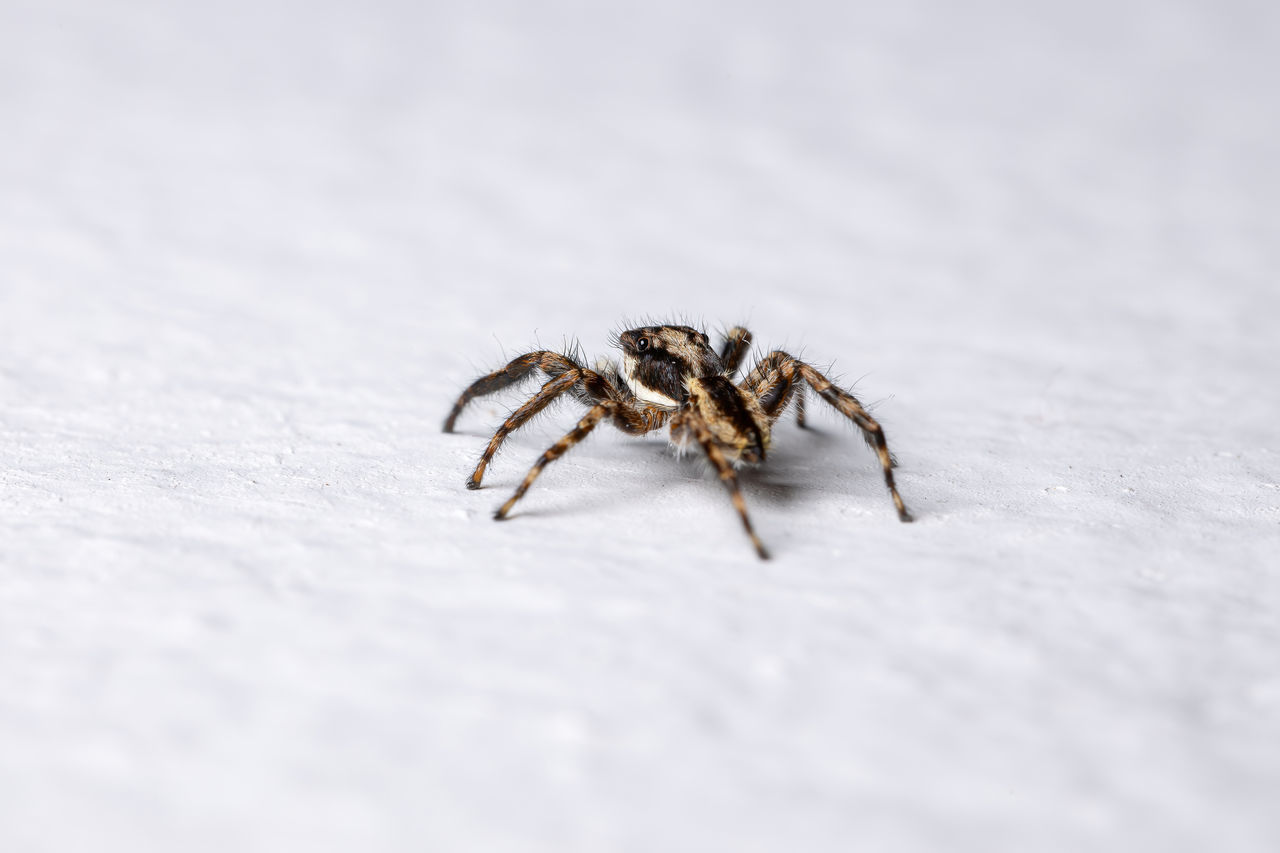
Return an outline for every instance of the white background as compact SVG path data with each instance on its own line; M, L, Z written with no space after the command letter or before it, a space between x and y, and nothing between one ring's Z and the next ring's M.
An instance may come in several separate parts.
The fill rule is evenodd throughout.
M7 851L305 849L616 851L1280 850L1280 452L1278 433L1280 18L1266 2L549 3L6 1L0 4L0 847ZM461 487L488 435L520 395L480 403L446 437L439 424L465 383L523 350L576 338L597 355L626 316L751 325L761 349L785 345L844 378L885 423L914 526L897 522L873 458L849 426L815 404L809 433L781 423L769 465L743 476L748 503L774 561L757 562L718 483L655 437L636 441L604 428L546 472L508 524L489 519L535 457L578 417L568 402L511 440L479 493Z

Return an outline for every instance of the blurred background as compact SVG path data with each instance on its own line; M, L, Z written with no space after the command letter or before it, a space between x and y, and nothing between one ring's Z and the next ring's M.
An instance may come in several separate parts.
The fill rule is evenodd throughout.
M849 358L852 371L894 369L876 355L891 346L926 357L931 379L958 391L982 365L958 362L941 326L985 348L1010 339L1045 381L1067 362L1129 395L1122 366L1156 367L1165 397L1182 397L1182 371L1211 356L1223 369L1257 361L1268 344L1275 244L1268 200L1276 197L1275 15L1265 3L903 3L887 9L856 3L633 4L231 3L212 8L133 1L117 8L8 1L3 38L5 248L12 336L23 334L22 310L65 298L67 281L99 276L76 332L110 337L116 309L192 334L224 314L215 334L323 335L339 369L354 370L371 348L408 347L383 354L463 382L475 359L485 366L503 353L484 342L523 347L535 329L556 341L574 334L595 350L622 316L679 314L714 326L753 321L762 345L822 343L817 359ZM1251 406L1244 388L1196 388L1217 405ZM393 339L359 320L369 313L402 327Z
M1280 14L1267 2L664 2L118 2L0 0L0 703L0 843L6 850L333 847L544 850L847 849L1276 849L1280 831L1271 803L1280 784L1277 401ZM577 339L594 355L628 316L753 327L759 348L790 347L854 384L887 426L919 524L900 530L861 444L829 414L812 437L784 430L773 469L748 478L748 500L778 561L756 566L716 486L644 444L601 433L540 482L524 518L498 529L486 517L525 466L572 421L567 408L514 442L484 493L460 485L510 399L476 407L460 436L439 436L439 423L464 384L525 348Z

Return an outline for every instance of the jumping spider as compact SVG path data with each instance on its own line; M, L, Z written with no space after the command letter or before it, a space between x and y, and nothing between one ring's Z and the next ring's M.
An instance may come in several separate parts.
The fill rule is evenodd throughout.
M731 329L717 354L705 333L682 324L634 328L616 336L623 355L621 367L606 359L590 370L571 355L541 350L519 356L504 367L475 381L459 397L444 424L444 432L452 432L462 410L473 398L491 394L520 381L539 368L549 380L498 428L466 484L469 489L479 489L486 469L505 439L565 392L589 408L576 427L543 453L513 494L495 513L495 519L504 520L547 464L559 458L607 418L623 432L639 436L670 425L670 442L682 449L697 443L725 484L749 538L761 559L769 556L752 527L734 470L736 465L763 462L770 446L771 428L791 402L795 403L798 424L805 426L805 384L855 424L879 458L887 486L901 522L913 521L894 484L893 460L882 429L854 396L838 387L814 367L781 351L774 351L758 362L741 383L733 382L751 340L751 333L739 326Z

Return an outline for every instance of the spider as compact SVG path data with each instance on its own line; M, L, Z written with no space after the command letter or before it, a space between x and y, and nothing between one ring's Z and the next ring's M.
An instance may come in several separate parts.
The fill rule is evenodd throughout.
M622 352L621 366L606 358L590 370L574 355L542 350L522 354L502 368L476 380L460 395L443 425L444 433L453 432L458 417L471 400L505 389L540 369L548 378L539 391L516 410L499 426L465 485L470 489L480 489L485 470L507 437L565 393L589 408L575 427L543 453L508 500L495 512L494 519L503 521L546 466L563 455L606 419L625 433L640 436L670 425L670 440L680 451L696 444L706 456L727 488L748 537L762 560L770 556L751 525L734 466L764 462L771 445L771 428L793 401L800 427L805 425L805 385L858 426L879 459L892 501L902 522L913 521L895 486L893 468L897 464L889 451L883 429L852 394L838 387L812 366L782 351L769 352L737 385L733 382L753 336L743 327L733 327L717 352L704 332L684 325L657 325L632 329L616 335L615 342Z

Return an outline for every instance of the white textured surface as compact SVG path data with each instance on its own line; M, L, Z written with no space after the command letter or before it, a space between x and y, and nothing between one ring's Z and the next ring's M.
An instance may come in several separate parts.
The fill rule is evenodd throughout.
M1280 449L1277 445L1280 290L1277 15L1267 3L695 4L602 4L63 3L6 1L0 24L0 850L122 850L1280 850ZM718 485L650 442L601 432L546 473L510 524L488 519L537 453L574 421L568 404L512 440L480 493L461 484L511 396L474 408L450 437L438 425L462 385L528 344L579 336L593 355L622 316L678 313L715 324L750 321L762 346L786 344L843 373L885 421L917 525L898 524L869 454L848 428L814 407L814 434L783 426L771 464L747 478L747 499L775 561L756 562Z

